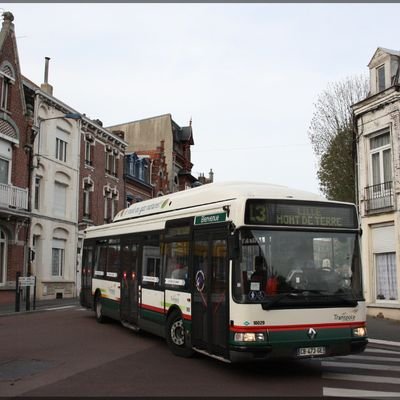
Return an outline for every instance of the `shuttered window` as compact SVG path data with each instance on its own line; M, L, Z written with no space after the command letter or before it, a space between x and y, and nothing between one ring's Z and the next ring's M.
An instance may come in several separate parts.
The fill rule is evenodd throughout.
M53 208L54 212L54 215L60 217L65 217L66 215L66 202L67 186L58 182L55 182L54 191L54 204Z

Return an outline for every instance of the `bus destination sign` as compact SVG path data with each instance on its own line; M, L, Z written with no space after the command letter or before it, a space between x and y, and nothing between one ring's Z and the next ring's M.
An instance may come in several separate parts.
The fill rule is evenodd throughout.
M347 228L356 229L358 226L356 211L354 206L343 204L334 204L314 203L294 201L255 200L251 199L247 201L246 208L245 223L252 225L270 225L319 227L340 228Z
M202 225L206 224L217 223L226 221L226 214L224 211L223 213L207 214L209 215L196 216L194 220L194 225Z

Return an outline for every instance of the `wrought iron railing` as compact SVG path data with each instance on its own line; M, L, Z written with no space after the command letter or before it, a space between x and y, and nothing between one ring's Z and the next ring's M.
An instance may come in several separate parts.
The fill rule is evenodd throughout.
M394 204L394 198L393 181L389 181L383 183L372 185L365 188L366 213L368 212L382 209L393 208Z
M21 188L10 185L0 183L0 206L28 210L28 189Z

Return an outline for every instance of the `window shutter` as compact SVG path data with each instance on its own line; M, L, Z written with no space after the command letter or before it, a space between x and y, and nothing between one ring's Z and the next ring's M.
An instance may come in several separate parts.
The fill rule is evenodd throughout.
M56 182L55 184L54 191L54 204L53 209L56 216L64 217L66 213L66 186L62 184Z
M395 238L395 228L393 224L392 226L378 227L372 229L372 243L373 253L384 253L391 252L395 251L396 247Z

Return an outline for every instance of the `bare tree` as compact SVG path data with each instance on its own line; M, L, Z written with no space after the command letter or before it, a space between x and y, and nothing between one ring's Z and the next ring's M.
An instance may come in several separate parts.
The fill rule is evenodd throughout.
M314 105L314 111L309 130L309 135L313 148L315 154L319 157L327 151L332 141L340 131L352 131L353 126L351 106L367 96L369 88L369 83L366 75L359 75L357 76L351 76L346 78L342 81L328 84L327 88L319 95L317 101Z
M320 94L314 106L314 111L308 132L314 152L319 160L319 168L318 175L321 190L328 198L341 201L354 201L355 187L353 157L353 116L351 106L364 98L368 95L369 83L365 75L346 77L343 81L328 84L327 89Z

